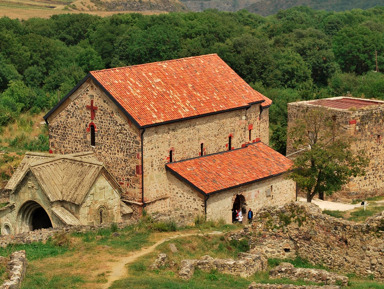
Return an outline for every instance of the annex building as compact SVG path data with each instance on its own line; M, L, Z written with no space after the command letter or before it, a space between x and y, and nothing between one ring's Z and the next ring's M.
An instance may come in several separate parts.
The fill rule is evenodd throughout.
M288 104L288 129L299 119L305 114L312 110L321 110L333 120L335 124L335 133L343 135L349 136L352 142L351 148L356 154L363 150L369 159L369 163L364 176L352 177L342 190L332 195L333 199L345 200L360 199L364 200L368 197L379 195L383 195L384 191L384 101L365 99L342 96L316 100L295 102ZM288 135L287 146L287 156L294 154L295 150L292 146L292 141Z
M282 204L295 198L295 183L285 178L286 172L290 169L292 162L269 147L269 109L272 101L253 89L242 79L216 54L89 72L87 76L44 117L49 127L50 154L59 155L75 155L91 151L92 155L116 181L122 202L133 210L133 217L139 217L144 209L149 213L170 217L180 223L192 223L197 216L205 216L210 220L221 219L232 222L232 209L260 208L266 205Z

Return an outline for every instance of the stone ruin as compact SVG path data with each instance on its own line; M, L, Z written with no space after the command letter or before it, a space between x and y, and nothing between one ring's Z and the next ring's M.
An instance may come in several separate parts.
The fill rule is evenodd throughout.
M298 257L307 260L313 264L323 265L333 270L348 273L354 273L360 276L371 276L380 280L384 280L384 213L370 218L364 223L356 223L322 214L321 210L316 205L296 202L279 207L266 207L255 214L253 224L241 232L232 234L230 238L234 239L249 238L251 248L250 253L264 253L268 258L291 259Z
M5 282L1 285L0 289L16 289L20 288L26 272L27 263L26 254L24 250L20 251L17 251L11 254L10 259L7 265L8 275L8 279L4 281Z
M302 280L310 282L321 283L328 285L337 285L348 286L348 277L344 276L324 270L320 269L300 268L296 268L290 263L283 262L278 266L272 269L269 273L270 277L274 279L278 279L285 278L296 281L297 280Z
M230 259L215 259L207 255L202 257L200 260L182 260L180 267L179 273L179 277L186 280L190 279L193 275L195 268L197 268L203 271L209 272L213 270L217 270L218 272L228 274L240 276L246 278L260 271L265 271L268 266L268 261L266 257L262 254L258 254L240 253L238 260Z
M332 286L334 285L327 286L329 285L324 286L306 285L301 285L281 284L259 284L254 282L247 288L250 289L338 289L341 287L339 286Z

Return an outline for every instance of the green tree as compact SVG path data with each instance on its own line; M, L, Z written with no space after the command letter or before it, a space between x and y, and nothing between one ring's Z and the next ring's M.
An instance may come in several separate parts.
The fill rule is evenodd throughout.
M293 147L300 152L294 161L294 168L290 176L296 182L300 189L305 190L307 197L307 201L311 202L314 196L319 195L320 199L324 199L324 194L332 195L330 194L341 189L342 185L346 184L351 176L363 175L368 162L363 152L354 153L351 149L351 143L345 133L341 133L338 129L336 121L332 117L321 110L313 110L308 112L293 125L289 130L290 136L293 141Z
M375 69L375 52L376 50L380 56L384 53L384 38L382 33L372 31L368 28L362 25L355 27L348 27L344 28L334 37L333 48L336 58L343 72L354 72L358 74L361 74Z

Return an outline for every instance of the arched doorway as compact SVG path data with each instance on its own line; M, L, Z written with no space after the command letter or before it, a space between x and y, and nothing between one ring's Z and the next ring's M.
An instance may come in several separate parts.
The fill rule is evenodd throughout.
M21 207L19 211L18 216L19 232L26 232L46 228L52 228L52 223L49 216L42 206L36 202L32 201L28 201Z
M236 220L236 212L237 210L241 210L244 218L246 211L246 206L245 197L242 195L236 195L235 199L233 203L232 214L232 222L235 222Z

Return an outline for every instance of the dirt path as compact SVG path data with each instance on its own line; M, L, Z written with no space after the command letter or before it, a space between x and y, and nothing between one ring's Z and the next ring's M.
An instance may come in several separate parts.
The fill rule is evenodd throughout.
M335 210L342 211L346 211L354 209L358 207L361 207L361 204L348 204L337 202L324 201L319 199L314 199L316 200L312 200L312 204L313 203L317 205L323 210L330 210L334 211ZM306 202L306 199L304 198L298 198L299 201Z
M133 262L137 259L141 257L154 251L156 247L163 243L176 238L186 237L191 236L195 236L214 235L223 234L223 232L215 231L206 234L200 233L186 233L184 234L178 233L172 236L163 238L151 246L143 248L141 250L133 252L131 255L119 258L117 261L112 264L110 273L107 278L109 279L106 284L101 287L106 289L110 287L114 281L122 279L128 276L128 270L125 266Z

